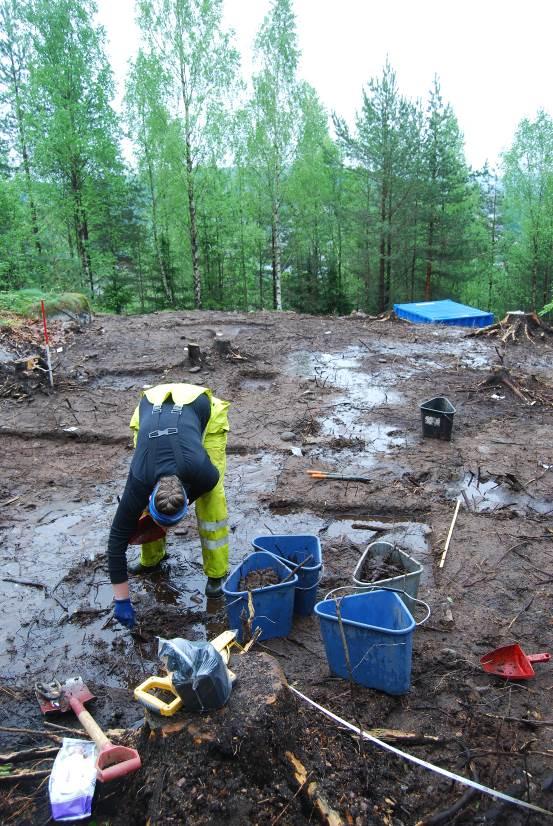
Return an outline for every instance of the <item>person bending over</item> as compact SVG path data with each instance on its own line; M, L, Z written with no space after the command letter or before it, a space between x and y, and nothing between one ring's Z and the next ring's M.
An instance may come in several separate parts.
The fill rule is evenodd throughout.
M129 593L128 573L145 573L156 569L166 554L166 537L142 545L138 564L127 566L126 551L141 516L146 510L159 526L166 530L174 526L186 516L190 504L196 502L196 515L207 582L205 592L208 597L221 597L223 580L228 570L228 524L224 482L228 425L227 410L230 404L214 397L209 389L187 384L164 384L146 390L132 416L130 426L134 434L134 452L124 492L119 503L111 528L108 543L108 566L115 599L114 615L124 626L133 627L135 616Z

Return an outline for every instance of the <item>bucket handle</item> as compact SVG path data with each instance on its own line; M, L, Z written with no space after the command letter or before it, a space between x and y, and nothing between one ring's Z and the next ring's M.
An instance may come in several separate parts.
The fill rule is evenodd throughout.
M381 587L377 586L371 587L363 586L347 585L335 588L328 592L325 597L326 600L337 591L349 589L358 590L364 592L379 590L389 591L407 596L409 600L411 600L423 606L427 612L426 616L418 622L415 620L415 625L420 626L427 622L431 615L431 607L424 601L414 597L406 592L405 590L386 587Z

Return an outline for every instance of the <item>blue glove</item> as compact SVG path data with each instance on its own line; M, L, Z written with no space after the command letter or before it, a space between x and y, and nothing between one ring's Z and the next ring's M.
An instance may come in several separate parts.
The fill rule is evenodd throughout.
M135 613L132 605L130 599L116 599L115 601L114 616L120 623L128 628L132 628L135 624Z

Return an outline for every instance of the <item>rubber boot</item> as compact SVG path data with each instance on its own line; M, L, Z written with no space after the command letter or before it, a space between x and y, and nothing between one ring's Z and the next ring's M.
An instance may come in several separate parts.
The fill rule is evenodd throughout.
M225 577L209 577L206 584L205 593L208 599L218 598L223 595L223 591L222 587Z
M141 547L141 554L138 561L128 565L128 571L133 574L146 574L158 570L163 560L166 556L166 542L165 537L148 543L144 543Z
M142 563L139 558L137 561L129 563L127 567L129 573L135 575L147 574L158 570L161 568L161 564L163 560L161 560L153 565L147 566Z

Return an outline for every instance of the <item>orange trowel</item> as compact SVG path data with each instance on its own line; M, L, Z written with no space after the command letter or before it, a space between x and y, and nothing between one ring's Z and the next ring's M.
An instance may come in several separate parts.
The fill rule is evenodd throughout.
M536 675L531 663L546 662L552 658L550 653L526 654L518 644L511 644L494 650L483 656L480 661L485 672L509 679L528 679Z

